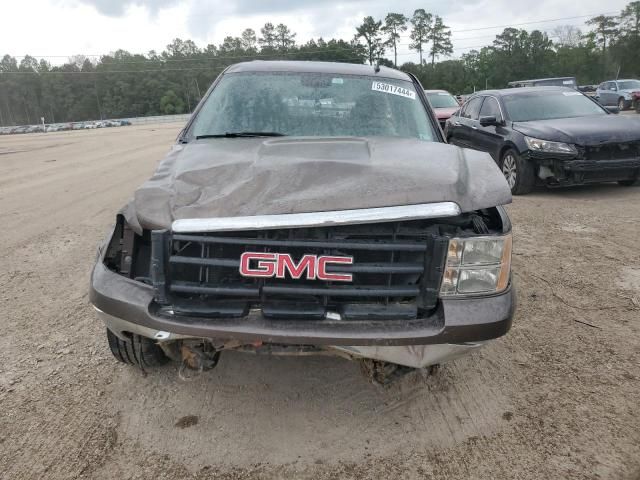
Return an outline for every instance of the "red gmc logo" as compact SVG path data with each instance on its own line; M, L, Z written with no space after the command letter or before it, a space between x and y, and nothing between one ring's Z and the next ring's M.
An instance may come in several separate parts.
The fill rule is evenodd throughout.
M317 280L348 282L352 282L352 274L346 274L328 273L326 268L330 265L353 265L353 257L351 257L304 255L300 261L296 264L292 257L288 254L274 253L246 252L241 255L239 273L245 277L270 278L274 277L284 279L287 273L292 279L299 279L304 277L309 280Z

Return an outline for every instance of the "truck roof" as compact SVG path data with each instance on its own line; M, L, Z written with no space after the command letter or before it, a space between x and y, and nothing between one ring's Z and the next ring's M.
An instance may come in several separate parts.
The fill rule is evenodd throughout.
M255 72L290 72L313 73L330 73L338 75L364 75L374 77L411 81L410 76L405 73L398 70L382 66L376 71L374 66L358 64L330 62L308 61L269 61L253 60L255 61L244 62L232 65L226 71L226 73Z

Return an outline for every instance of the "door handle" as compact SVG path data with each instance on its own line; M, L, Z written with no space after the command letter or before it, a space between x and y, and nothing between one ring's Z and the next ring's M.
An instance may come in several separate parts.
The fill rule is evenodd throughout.
M474 126L470 127L474 130L478 130L478 127Z
M453 122L453 126L458 127L462 126L461 125L461 123L459 122Z

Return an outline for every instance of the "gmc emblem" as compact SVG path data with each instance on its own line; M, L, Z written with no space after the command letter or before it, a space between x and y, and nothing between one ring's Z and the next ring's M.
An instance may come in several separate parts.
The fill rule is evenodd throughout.
M287 274L294 279L301 279L304 275L307 280L317 280L348 282L352 282L352 274L346 274L328 273L326 268L330 265L352 265L353 257L328 256L304 255L297 265L290 254L253 252L246 252L241 255L239 273L245 277L268 278L276 278L285 279Z

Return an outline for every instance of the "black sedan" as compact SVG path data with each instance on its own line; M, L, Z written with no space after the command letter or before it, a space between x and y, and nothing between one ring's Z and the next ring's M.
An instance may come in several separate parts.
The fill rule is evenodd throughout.
M463 108L447 121L445 133L449 143L488 152L498 163L514 195L529 193L535 185L562 186L601 182L616 181L625 186L634 185L640 176L640 118L615 114L615 109L608 110L581 93L569 88L557 87L534 87L479 92L469 99Z

